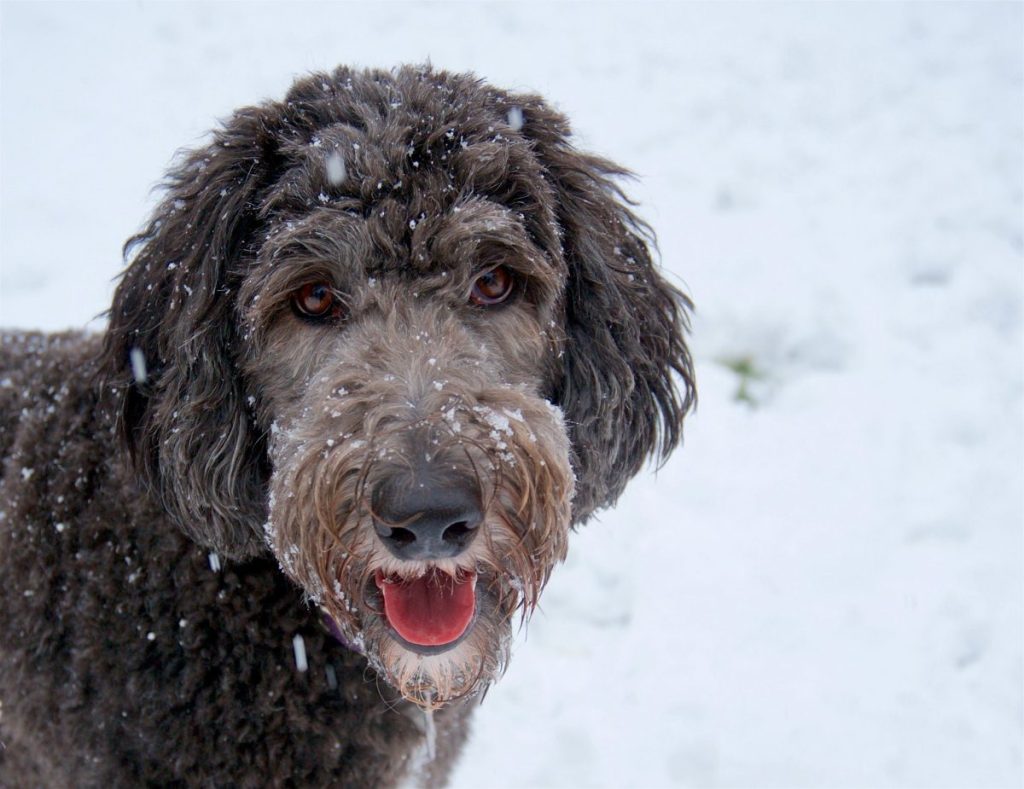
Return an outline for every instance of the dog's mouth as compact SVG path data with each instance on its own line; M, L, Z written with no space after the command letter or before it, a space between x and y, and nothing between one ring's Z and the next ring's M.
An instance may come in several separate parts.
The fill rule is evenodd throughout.
M436 654L456 646L470 631L477 612L477 573L460 571L454 576L435 568L420 577L407 578L377 570L374 576L374 583L380 593L384 617L399 642L412 651L424 654Z

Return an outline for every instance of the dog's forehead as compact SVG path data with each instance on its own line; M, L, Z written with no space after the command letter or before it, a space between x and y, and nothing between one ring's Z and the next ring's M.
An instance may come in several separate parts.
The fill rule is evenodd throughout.
M468 124L442 116L417 123L404 114L400 121L385 115L357 123L332 123L303 133L299 138L282 141L281 150L287 162L287 171L279 181L282 187L269 196L271 207L294 208L313 200L340 203L358 202L363 209L389 197L405 198L416 209L426 194L435 204L467 191L498 193L517 184L542 192L546 186L543 177L535 178L533 184L526 184L524 177L541 175L530 141L496 118L481 128L480 123Z
M368 221L373 236L385 247L396 244L411 248L424 240L426 228L438 226L436 220L448 215L447 225L477 222L480 210L464 217L450 216L470 204L484 201L492 208L484 222L507 233L518 226L536 246L550 253L559 251L559 235L553 187L531 141L522 131L529 110L518 107L511 96L497 102L490 93L454 100L436 86L413 101L398 93L388 102L371 107L346 103L340 96L330 108L320 113L330 120L295 130L279 143L285 169L263 200L262 215L296 223L318 212L322 222L328 212ZM422 249L411 257L413 265L425 259Z
M332 259L358 260L367 273L450 270L518 260L521 266L563 269L560 240L551 197L544 179L524 177L525 170L537 167L523 142L493 140L413 152L405 145L400 153L363 133L361 137L349 127L331 127L291 154L293 163L263 207L268 226L262 257L284 258L320 252Z
M449 167L464 158L460 153L481 144L498 143L505 149L531 147L527 137L523 132L527 111L519 105L527 103L527 97L520 98L480 87L459 90L441 81L429 82L373 84L384 92L369 99L343 89L330 91L319 101L297 108L294 103L287 106L299 109L297 135L290 137L296 145L291 154L320 160L320 154L339 155L358 168L381 176L390 175L399 179L420 169ZM386 179L380 188L372 185L370 192L389 186Z

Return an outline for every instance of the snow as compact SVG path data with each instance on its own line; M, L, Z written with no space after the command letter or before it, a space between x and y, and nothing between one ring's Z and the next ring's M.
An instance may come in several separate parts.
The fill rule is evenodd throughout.
M582 144L639 173L629 190L657 232L664 266L697 303L693 340L701 405L687 425L686 445L660 471L637 478L615 508L580 530L500 682L486 695L454 786L1019 786L1022 781L1022 544L1024 456L1022 398L1022 5L1009 3L632 4L429 4L247 5L243 15L231 4L2 4L3 83L0 203L0 323L22 327L102 326L123 241L140 227L157 198L150 190L179 146L199 144L216 119L245 104L283 95L294 75L340 62L380 66L429 60L437 67L474 70L497 85L544 94L571 117Z
M134 380L139 384L145 384L148 376L147 367L144 354L142 350L138 348L132 348L129 352L129 358Z
M522 129L524 121L523 109L519 107L511 107L508 111L507 116L507 120L510 128L514 131L518 131Z
M332 186L337 187L344 183L346 176L346 170L344 160L339 151L333 151L327 158L325 167L328 183Z
M494 429L490 437L495 438L500 432L510 436L513 432L510 425L509 410L501 414L486 406L474 406L472 410L476 413Z
M300 634L296 634L293 638L293 647L296 669L301 673L305 673L308 669L307 653L306 651L304 639Z

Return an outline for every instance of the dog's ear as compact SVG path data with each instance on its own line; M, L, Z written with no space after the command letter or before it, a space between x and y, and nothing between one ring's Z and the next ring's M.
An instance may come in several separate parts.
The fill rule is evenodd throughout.
M562 407L576 457L577 490L574 502L574 523L582 522L596 509L612 504L648 458L665 459L681 439L682 419L696 400L692 363L685 339L692 302L657 272L648 247L655 241L651 229L633 214L630 203L615 180L630 173L604 159L577 151L569 141L569 127L564 117L540 104L526 109L524 130L533 140L555 192L555 212L562 234L562 252L569 270L565 300L566 341L560 381L556 385L555 402Z
M166 196L145 230L128 241L124 251L130 261L115 292L102 359L103 384L114 389L120 401L119 432L141 477L175 521L196 541L230 557L242 558L259 548L258 531L265 518L265 446L253 426L235 357L241 345L236 334L235 293L246 246L257 227L258 196L274 168L276 150L265 113L256 107L237 112L207 147L190 153L169 173Z

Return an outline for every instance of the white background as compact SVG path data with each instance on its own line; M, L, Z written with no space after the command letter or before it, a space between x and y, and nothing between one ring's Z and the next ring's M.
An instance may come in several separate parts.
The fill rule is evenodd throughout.
M125 237L139 229L156 199L151 193L178 147L202 144L205 132L237 106L283 95L294 76L342 63L379 66L431 60L436 67L474 71L503 87L541 92L573 119L581 147L605 154L639 173L629 189L658 233L664 268L698 303L692 340L702 396L682 450L657 474L638 478L616 508L581 530L501 682L488 693L455 786L1019 786L1022 780L1022 247L1022 6L1014 3L598 4L581 3L0 4L2 120L0 148L0 324L19 327L101 327ZM740 360L756 372L738 400Z

